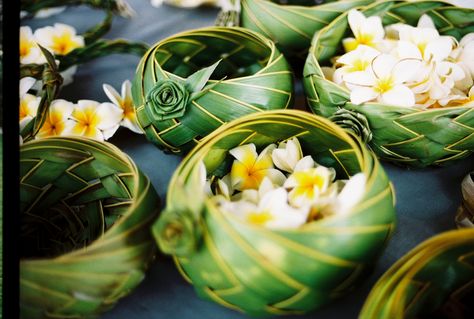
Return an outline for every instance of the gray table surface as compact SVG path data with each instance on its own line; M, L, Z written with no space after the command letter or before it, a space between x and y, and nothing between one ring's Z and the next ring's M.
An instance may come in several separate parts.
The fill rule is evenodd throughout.
M474 158L472 156L447 167L411 170L384 163L383 166L394 184L396 192L397 227L394 235L378 262L371 276L357 289L348 295L312 313L302 316L289 316L281 318L356 318L371 288L379 277L398 259L427 238L444 231L455 228L453 217L461 199L460 182L467 173L474 170ZM158 257L149 270L145 279L130 295L119 301L115 308L104 314L101 318L110 319L188 318L199 319L240 319L249 317L208 301L200 300L194 292L193 288L179 274L171 260L165 257ZM160 8L153 8L147 0L128 0L138 15L130 20L119 17L114 18L112 29L105 37L110 39L121 38L152 44L166 37L185 30L212 25L218 10L213 8L183 9L164 5ZM122 81L133 78L140 57L129 55L111 55L80 66L73 83L62 90L60 97L75 102L79 99L92 99L102 102L109 101L102 89L102 84L107 83L119 90ZM125 129L120 129L110 141L118 146L132 157L140 168L148 175L160 196L164 199L170 177L181 160L178 156L165 154L147 141L143 135L139 135ZM72 25L81 33L102 19L104 13L84 7L68 8L63 14L44 19L22 21L22 25L30 25L32 29L60 22ZM301 86L297 86L297 91L302 101Z

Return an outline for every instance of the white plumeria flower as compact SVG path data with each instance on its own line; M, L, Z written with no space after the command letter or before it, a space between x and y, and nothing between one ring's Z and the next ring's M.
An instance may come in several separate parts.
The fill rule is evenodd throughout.
M446 0L446 2L450 3L459 7L470 8L470 9L474 9L474 2L471 0Z
M52 17L50 16L56 15L62 12L66 9L66 6L58 6L60 7L55 7L44 9L39 10L35 15L34 17L37 18L41 18L39 19L45 18Z
M34 33L37 42L55 54L61 55L65 55L73 50L84 46L84 39L82 36L76 35L76 30L71 26L61 23L57 23L52 26L48 26L41 28L37 29Z
M69 120L74 108L74 104L62 99L52 101L49 107L47 116L43 125L40 130L36 136L38 138L42 138L50 136L59 136L68 134L68 128L72 126L75 123L71 120Z
M344 75L354 72L366 71L371 64L375 57L381 53L379 51L371 47L364 45L359 45L356 49L349 52L343 55L335 61L342 66L336 69L333 76L333 81L339 85L343 84L343 79Z
M261 199L265 196L265 194L277 188L271 181L268 177L264 177L264 178L260 184L258 190L254 189L247 189L234 195L230 198L232 201L236 201L243 200L254 203L254 204L258 204Z
M20 49L19 51L20 55L20 64L42 64L46 63L46 59L40 49L37 45L36 40L34 36L30 27L28 26L21 26L20 29L20 37L19 35Z
M297 138L294 137L288 141L279 143L278 148L275 148L272 153L272 159L275 166L280 169L287 172L291 173L294 169L299 160L303 157L301 146Z
M241 220L248 223L273 229L288 229L300 227L302 225L306 222L309 212L309 207L298 209L288 205L288 194L286 190L280 187L266 193L258 204L258 205L244 200L235 202L223 201L220 204L222 209L226 212L235 216Z
M440 106L457 106L470 107L474 107L474 86L469 89L468 95L465 94L461 91L455 88L452 91L450 95L446 98L439 101Z
M69 122L67 132L74 135L84 136L96 139L101 141L106 140L112 136L116 131L122 118L122 110L111 103L101 103L90 100L79 100L71 115L71 119L74 122Z
M474 33L469 33L464 36L459 43L459 44L451 53L450 57L454 60L456 64L462 68L466 76L463 80L456 83L456 87L461 90L467 90L473 85L474 73Z
M377 16L373 16L366 18L363 13L360 12L355 9L353 9L348 12L348 22L351 29L354 35L354 37L347 38L343 40L343 45L347 53L355 49L360 45L364 45L376 48L383 40L385 33L381 20L381 18Z
M131 83L128 79L122 83L121 90L121 95L111 86L107 84L103 84L103 89L107 96L115 105L123 110L123 118L120 124L138 134L144 134L138 123L133 103L131 89Z
M234 148L228 152L236 159L233 163L230 174L233 188L237 190L254 189L258 189L259 186L264 177L268 177L275 185L282 185L286 179L286 178L282 172L274 168L271 156L272 151L277 146L274 144L270 144L258 155L254 144L247 144Z
M355 72L344 75L345 84L352 89L350 96L351 102L355 104L359 104L370 101L377 101L386 104L408 107L414 106L415 102L414 93L404 83L412 78L417 71L420 65L420 61L413 59L398 60L393 56L386 54L379 54L373 61L368 71L362 72Z
M228 174L221 178L222 179L217 179L216 183L216 187L215 191L216 195L220 195L224 196L227 200L230 200L232 195L234 191L232 185L230 174Z
M329 188L335 176L335 172L333 168L329 168L322 166L315 167L297 171L290 175L283 186L287 189L291 189L288 196L290 204L296 207L300 207L309 206L318 201Z
M19 114L19 119L20 131L36 116L38 107L41 100L41 98L31 94L27 93L34 85L36 81L33 77L25 77L20 80L19 91L20 95Z
M69 67L69 68L62 72L60 74L63 79L63 81L62 86L66 86L72 83L75 75L77 71L77 66L76 65Z

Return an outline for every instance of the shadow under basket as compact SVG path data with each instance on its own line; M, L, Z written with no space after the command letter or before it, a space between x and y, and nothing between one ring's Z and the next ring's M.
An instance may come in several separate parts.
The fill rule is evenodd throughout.
M93 318L114 306L117 300L128 294L142 281L146 269L153 258L156 250L149 228L159 212L159 197L148 179L127 155L111 144L81 137L54 137L27 142L20 147L20 265L20 317L24 319L41 318Z
M282 109L291 107L293 100L293 74L285 58L272 41L253 31L242 28L209 27L187 31L174 35L155 44L142 59L137 69L132 86L132 93L138 121L146 135L147 139L162 149L177 154L186 153L204 137L223 124L247 114L273 109ZM186 99L188 88L158 94L164 99L165 94L176 93L173 97L166 95L171 105L162 105L150 96L158 90L161 84L166 81L179 82L214 64L220 61L210 78L202 89L202 95L194 100Z
M346 294L365 278L390 238L395 225L394 195L391 183L373 153L369 152L361 142L333 123L321 117L297 110L280 110L249 115L231 122L212 133L187 155L172 177L167 197L167 207L153 227L153 233L161 250L174 256L176 264L184 277L192 283L199 296L235 310L254 316L263 316L306 313ZM367 180L363 197L359 203L344 214L337 214L307 223L297 229L285 230L274 230L246 223L234 217L225 215L205 193L199 168L201 163L205 164L208 175L221 177L228 172L233 160L228 151L242 144L254 143L259 151L269 144L287 140L297 136L305 155L311 155L316 162L335 169L338 179L346 179L357 173L365 173Z

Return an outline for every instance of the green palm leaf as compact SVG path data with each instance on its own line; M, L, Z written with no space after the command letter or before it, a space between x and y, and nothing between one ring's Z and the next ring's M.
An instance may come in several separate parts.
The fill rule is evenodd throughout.
M148 139L158 146L174 153L188 152L199 140L223 124L244 115L269 109L289 108L293 99L293 76L285 59L275 46L273 42L252 31L240 28L211 27L189 31L172 36L154 45L142 59L133 82L132 93L139 123L145 132ZM184 114L179 113L175 116L152 117L156 110L147 98L154 89L166 81L182 82L191 75L202 69L210 66L221 60L203 90L204 94L186 104ZM168 112L173 115L174 110L167 108Z
M457 107L423 110L370 103L359 105L351 104L348 91L325 78L320 66L327 64L330 58L343 52L341 42L350 32L347 21L347 13L344 13L315 35L304 69L304 87L309 106L314 113L327 117L332 116L342 109L355 113L359 113L360 117L365 117L372 135L369 145L380 158L409 166L420 167L431 165L442 165L470 155L474 149L474 111L472 107ZM422 14L430 15L441 34L455 36L458 40L464 35L474 31L474 10L456 7L440 1L380 1L363 8L365 16L376 15L381 16L384 26L400 22L415 25ZM361 126L358 121L354 126Z
M315 1L307 0L291 0L284 4L278 1L260 0L241 0L241 9L240 22L242 26L258 32L275 41L284 54L289 57L296 56L300 59L305 59L314 33L327 25L342 13L352 8L369 4L373 1L362 0L350 1L345 0L341 1L319 1L328 3L315 5Z
M59 137L31 141L22 145L20 151L20 218L21 222L20 273L20 318L91 318L112 307L118 299L126 295L142 281L145 271L155 252L155 246L148 228L158 213L159 199L147 176L143 175L129 157L111 144L78 137L71 138Z
M342 129L326 119L296 110L277 110L246 116L231 122L212 133L187 155L172 177L168 193L166 210L152 228L161 250L174 256L176 263L182 274L193 284L196 291L202 298L215 301L227 307L253 315L270 315L308 312L344 295L362 279L383 249L393 230L395 217L393 188L383 169L372 153L367 150L358 139L352 137ZM199 178L199 165L203 160L210 175L222 176L229 170L232 160L227 151L241 144L253 143L260 149L269 144L288 139L294 136L298 137L304 152L323 165L334 167L339 178L347 178L359 172L364 172L368 179L364 196L360 204L345 216L338 215L309 223L296 230L272 230L244 223L232 218L226 218L213 202L204 195L204 190Z
M473 249L474 245L474 229L464 229L445 232L427 240L412 250L393 265L379 280L375 285L368 297L359 316L361 319L376 318L384 319L419 318L468 318L472 313L472 304L474 269Z

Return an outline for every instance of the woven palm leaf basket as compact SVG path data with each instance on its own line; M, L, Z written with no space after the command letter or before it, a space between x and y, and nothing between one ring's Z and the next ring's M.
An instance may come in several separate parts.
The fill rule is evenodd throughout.
M379 280L370 293L359 316L360 319L377 318L386 319L419 318L472 318L474 314L474 306L472 302L474 298L474 228L467 228L445 232L429 239L419 245L394 264Z
M474 111L472 107L467 106L436 108L422 110L411 107L402 107L371 102L356 105L351 103L349 91L326 78L320 66L329 65L331 58L342 53L342 39L351 35L346 12L315 35L304 69L304 88L309 106L314 113L327 117L332 117L337 122L358 132L380 158L406 166L418 167L447 164L470 155L474 149ZM401 22L414 26L423 14L427 14L433 21L440 34L454 36L458 41L466 34L474 31L474 10L465 8L456 7L441 1L378 1L359 10L366 16L380 16L384 26Z
M153 233L162 251L173 256L177 266L185 278L194 285L195 290L200 297L253 316L263 316L306 313L348 292L361 281L385 246L394 228L394 194L390 183L382 167L372 153L367 150L359 140L351 138L345 131L326 119L297 110L279 110L256 114L251 114L231 122L212 133L187 155L172 177L167 197L167 207L153 227ZM231 160L228 150L246 143L254 143L258 149L275 142L287 140L297 135L303 150L322 165L333 167L339 177L345 178L359 172L365 173L368 179L360 204L355 206L345 215L336 215L310 222L294 229L270 229L225 216L221 209L206 195L199 178L200 163L205 163L207 174L221 177L228 172Z
M272 41L255 32L241 28L208 27L189 31L174 35L154 45L142 59L138 66L132 87L132 94L138 120L148 139L161 148L174 153L185 153L197 144L199 140L223 124L244 115L271 109L282 109L290 107L293 100L293 75L287 62Z
M58 137L30 141L20 146L20 219L21 223L20 272L20 317L25 319L38 318L93 318L112 307L120 299L136 287L144 277L144 272L156 251L150 228L152 221L158 216L159 198L148 178L143 175L131 159L112 144L79 137Z
M342 13L352 8L365 5L373 2L368 0L342 1L306 0L292 0L284 1L276 0L272 1L268 0L240 0L241 9L239 22L241 26L258 32L273 40L287 57L295 57L303 61L307 54L314 33L327 25Z

